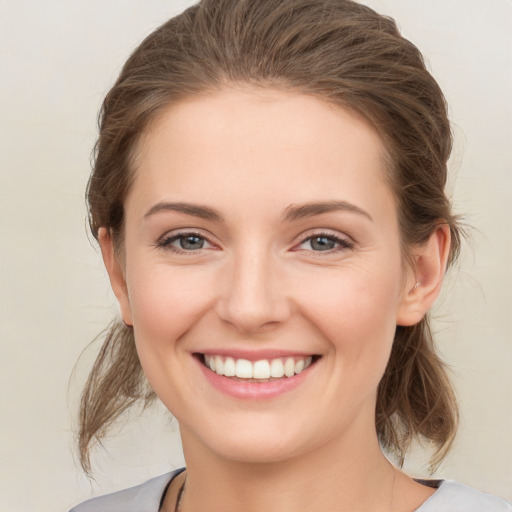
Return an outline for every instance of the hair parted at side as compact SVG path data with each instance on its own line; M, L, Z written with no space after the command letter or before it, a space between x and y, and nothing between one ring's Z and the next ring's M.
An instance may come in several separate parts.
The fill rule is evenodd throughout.
M418 49L400 34L393 20L351 0L203 0L151 33L132 54L103 103L99 121L99 136L95 149L95 160L87 191L91 232L97 239L99 227L109 228L117 248L122 247L124 214L123 204L132 183L137 142L155 119L171 104L187 97L222 88L243 84L303 92L355 111L371 122L382 138L388 153L389 182L396 197L404 254L409 246L425 242L440 222L448 224L451 234L450 264L457 257L460 243L460 231L444 191L452 139L444 97L438 85L427 69ZM390 360L379 386L376 413L376 428L383 447L402 458L414 437L430 440L436 449L431 462L435 464L444 457L454 437L458 419L457 404L443 364L436 354L428 321L426 317L416 326L397 328ZM155 396L148 388L136 353L132 329L115 323L110 330L83 392L80 415L79 448L82 465L88 472L90 444L102 437L111 423L136 400L150 401Z

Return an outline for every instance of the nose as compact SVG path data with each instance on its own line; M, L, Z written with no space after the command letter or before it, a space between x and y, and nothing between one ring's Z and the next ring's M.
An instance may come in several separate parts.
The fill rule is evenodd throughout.
M260 248L253 248L253 250L246 250L241 254L234 255L229 268L223 275L217 307L217 313L221 320L230 324L240 332L248 334L268 331L283 323L290 315L290 302L287 296L287 290L279 271L279 266L271 254Z

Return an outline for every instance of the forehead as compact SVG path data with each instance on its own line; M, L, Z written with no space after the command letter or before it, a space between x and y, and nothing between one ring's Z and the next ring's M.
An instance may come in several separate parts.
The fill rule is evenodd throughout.
M141 140L135 164L135 181L130 195L145 196L147 201L178 198L206 202L220 200L233 193L246 196L245 200L275 196L276 201L291 202L345 198L340 196L350 194L354 200L370 203L374 200L369 195L389 193L386 183L386 152L381 139L372 125L360 115L312 96L294 92L250 87L225 89L184 100L170 106L154 121Z

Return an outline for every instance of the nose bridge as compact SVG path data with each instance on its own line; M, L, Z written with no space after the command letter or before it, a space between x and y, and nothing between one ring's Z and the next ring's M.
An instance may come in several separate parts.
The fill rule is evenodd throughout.
M249 332L267 328L283 321L289 313L289 308L285 290L282 285L280 277L278 261L267 248L254 244L233 252L229 269L225 275L226 280L222 289L222 293L219 303L219 314L223 320L228 322L241 331Z

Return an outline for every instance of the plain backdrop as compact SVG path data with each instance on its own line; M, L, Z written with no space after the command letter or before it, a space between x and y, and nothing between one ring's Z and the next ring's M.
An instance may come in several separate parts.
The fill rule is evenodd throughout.
M192 2L165 0L0 0L0 415L0 512L62 512L91 495L133 485L183 464L176 424L158 406L139 418L141 411L133 410L128 425L119 427L94 457L95 481L88 481L79 468L73 446L78 396L99 345L93 342L71 374L80 353L118 312L96 248L87 238L83 194L90 168L90 154L96 135L96 117L99 105L130 52L145 35ZM455 207L473 227L471 245L465 246L459 270L452 271L436 311L435 329L441 353L450 364L462 411L462 425L453 451L436 474L512 499L512 278L510 221L512 214L512 2L508 0L374 0L367 3L396 18L404 31L423 51L448 100L456 138L450 187ZM427 475L421 450L412 454L407 466L416 475Z

